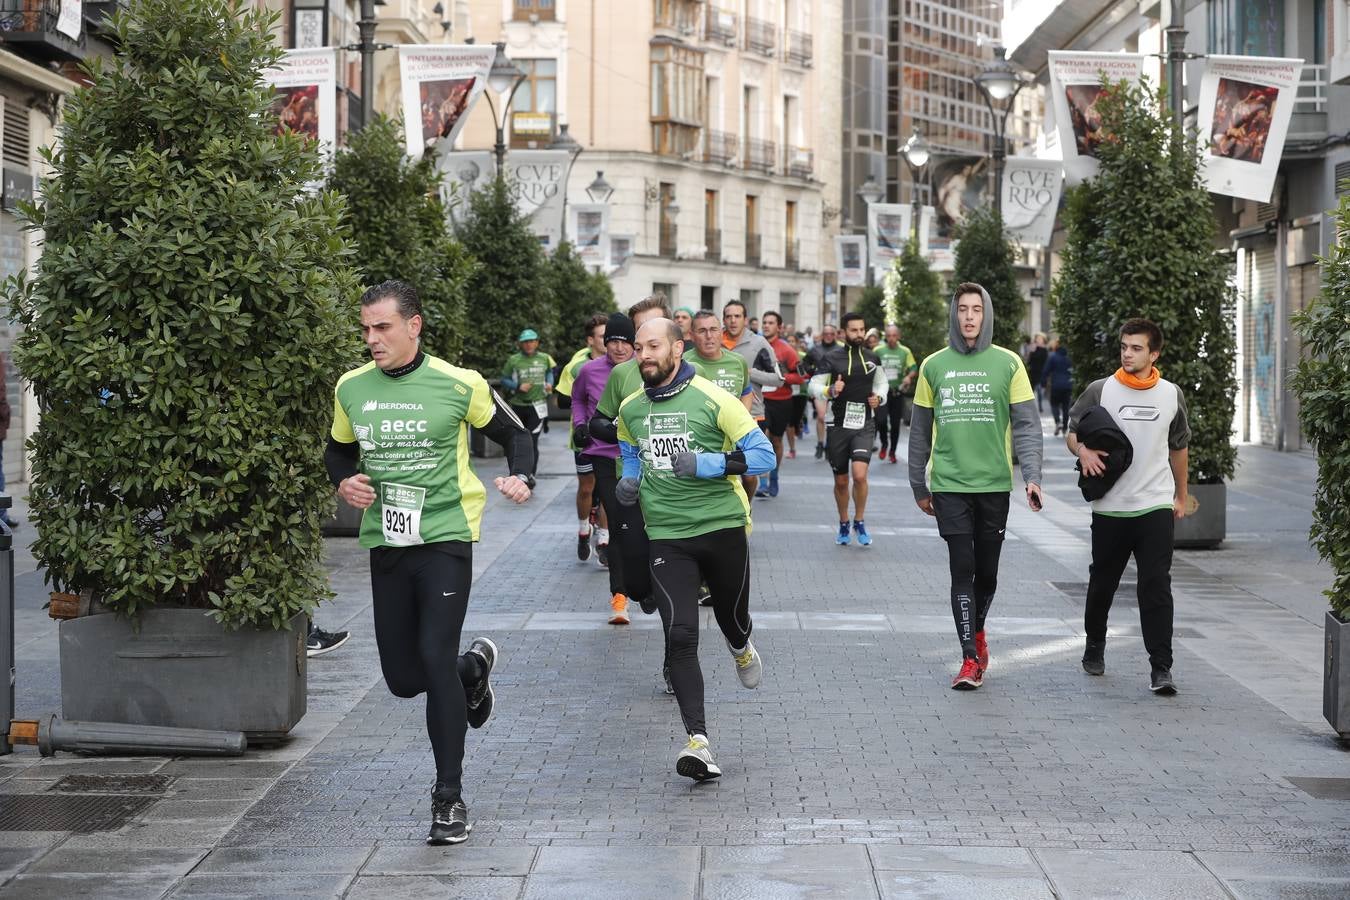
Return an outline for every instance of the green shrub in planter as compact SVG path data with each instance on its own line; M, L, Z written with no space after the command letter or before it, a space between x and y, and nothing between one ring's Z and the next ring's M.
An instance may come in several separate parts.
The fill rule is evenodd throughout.
M319 530L335 505L322 465L334 381L345 364L360 357L352 313L359 290L337 196L305 190L322 177L317 150L298 135L274 135L272 94L259 75L281 58L268 29L275 17L236 0L141 0L112 19L119 55L91 71L92 84L71 94L41 206L25 213L46 238L34 276L7 285L12 314L23 326L13 356L41 403L40 425L29 445L33 467L29 499L38 530L34 553L58 590L92 589L111 609L129 616L154 603L206 608L225 625L259 624L277 628L327 594Z
M1311 536L1318 551L1333 569L1334 581L1327 593L1333 612L1343 620L1350 620L1350 243L1343 237L1350 226L1350 197L1342 197L1336 216L1336 233L1343 236L1322 264L1323 291L1305 311L1295 316L1295 326L1305 342L1306 355L1299 365L1292 384L1299 398L1302 427L1316 449L1319 467Z
M617 311L613 290L608 278L603 273L589 271L570 243L563 241L549 259L545 268L546 290L556 310L558 330L555 341L556 356L562 359L570 353L567 347L584 345L583 325L588 318L597 313L611 313Z
M465 326L466 287L475 265L463 246L449 234L445 210L439 195L441 176L430 153L415 161L407 155L402 126L381 114L363 129L348 136L348 146L337 153L327 187L344 196L356 250L355 260L367 285L394 278L415 286L422 301L424 324L421 343L428 353L458 364Z
M984 286L990 295L994 313L993 344L1016 351L1019 346L1026 304L1016 280L1015 264L1018 252L1016 245L1005 233L1001 216L991 207L973 210L958 228L954 270L948 282L948 294L953 293L957 284L973 281Z
M908 346L918 361L947 346L949 331L949 305L940 276L932 270L927 261L919 252L917 243L910 239L895 267L900 277L896 299L898 318L903 343Z
M1103 131L1115 137L1098 145L1100 171L1095 178L1068 190L1062 220L1068 233L1062 265L1052 289L1056 328L1067 347L1079 385L1112 374L1119 366L1119 325L1137 315L1158 323L1166 341L1158 366L1164 377L1180 386L1185 396L1191 433L1189 463L1192 483L1219 483L1232 477L1238 456L1230 438L1234 414L1236 345L1233 327L1224 308L1235 301L1226 260L1216 252L1217 225L1210 196L1201 179L1199 146L1186 138L1170 116L1159 114L1159 99L1151 89L1120 83L1099 101Z

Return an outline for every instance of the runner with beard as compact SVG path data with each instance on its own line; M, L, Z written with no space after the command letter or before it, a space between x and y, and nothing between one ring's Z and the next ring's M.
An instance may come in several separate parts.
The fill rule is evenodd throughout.
M739 680L746 689L760 686L763 664L750 638L748 542L751 509L738 477L769 471L774 463L773 449L740 400L700 376L680 357L681 331L672 320L647 321L637 332L637 355L645 389L629 396L621 407L618 434L624 473L616 491L620 504L642 506L650 542L650 571L658 604L667 611L666 645L675 692L689 741L677 756L676 772L699 782L721 776L709 744L704 699L704 681L698 658L699 584L706 580L713 597L714 616L730 651Z

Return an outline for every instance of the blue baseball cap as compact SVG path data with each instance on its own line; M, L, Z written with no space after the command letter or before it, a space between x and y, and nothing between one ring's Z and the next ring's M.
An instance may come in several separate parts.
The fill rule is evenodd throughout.
M522 331L517 339L517 342L523 342L533 340L540 340L537 332L532 329L526 329Z

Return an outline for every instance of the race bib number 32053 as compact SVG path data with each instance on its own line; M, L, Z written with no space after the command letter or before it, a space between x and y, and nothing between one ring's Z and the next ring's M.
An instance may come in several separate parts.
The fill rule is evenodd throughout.
M674 413L652 413L648 418L649 441L648 449L653 469L660 471L672 471L674 454L690 450L687 420L685 412Z
M388 482L380 484L382 524L384 539L390 546L407 546L418 545L424 542L420 532L420 523L426 492L425 488Z

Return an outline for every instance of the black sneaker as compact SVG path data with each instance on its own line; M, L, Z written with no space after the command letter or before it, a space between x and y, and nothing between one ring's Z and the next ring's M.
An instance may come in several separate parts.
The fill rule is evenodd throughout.
M588 561L591 555L591 535L589 531L585 534L577 534L577 556L580 561Z
M466 692L466 701L468 709L467 720L469 725L474 728L481 728L491 716L495 699L490 683L490 675L498 657L498 651L494 643L486 637L479 637L474 639L467 653L476 656L482 669L482 678Z
M825 452L825 446L821 443L817 443L815 451L815 459L819 460L823 459Z
M1169 669L1153 666L1151 672L1151 680L1150 689L1156 694L1164 696L1172 696L1178 692Z
M596 547L597 560L600 567L606 569L609 567L608 552L608 543L598 543Z
M638 603L642 611L645 615L650 615L654 614L658 611L657 602L653 594L638 599Z
M344 644L349 638L349 632L344 631L336 632L327 632L315 626L311 626L307 640L307 657L315 657L336 649Z
M706 584L702 584L700 587L700 594L698 602L700 606L710 607L714 605L710 591Z
M664 692L668 695L674 695L675 692L670 672L671 672L669 665L663 665L662 673L664 684Z
M473 828L468 820L467 807L461 799L436 799L433 795L432 812L432 823L425 843L432 845L445 845L463 843Z
M1082 660L1082 667L1087 674L1098 676L1103 675L1105 670L1104 661L1104 642L1096 642L1089 640L1086 644L1085 650Z

